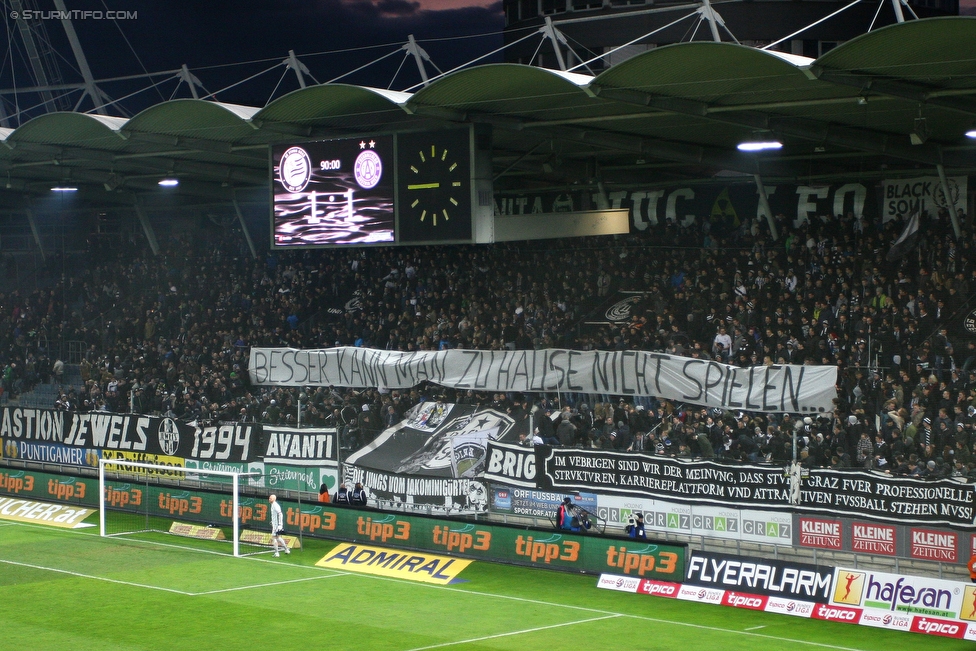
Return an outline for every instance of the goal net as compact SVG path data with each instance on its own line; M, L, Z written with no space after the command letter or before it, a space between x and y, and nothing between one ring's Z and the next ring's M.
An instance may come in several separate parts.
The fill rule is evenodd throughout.
M243 523L251 520L266 521L267 501L263 473L257 473L191 469L116 459L99 459L99 524L101 537L156 533L174 535L201 540L220 541L231 544L234 557L270 551L270 535L244 537L251 542L241 542Z

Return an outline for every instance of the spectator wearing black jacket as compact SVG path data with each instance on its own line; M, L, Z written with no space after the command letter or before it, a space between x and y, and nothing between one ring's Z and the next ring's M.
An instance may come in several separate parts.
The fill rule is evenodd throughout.
M355 506L366 506L368 501L368 493L361 482L357 482L354 487L353 491L351 493L350 503Z

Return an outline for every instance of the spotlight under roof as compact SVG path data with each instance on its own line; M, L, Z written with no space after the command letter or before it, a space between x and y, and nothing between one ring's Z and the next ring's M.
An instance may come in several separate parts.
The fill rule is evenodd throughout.
M777 150L783 147L782 141L746 141L738 144L737 149L741 151L750 152L769 150Z

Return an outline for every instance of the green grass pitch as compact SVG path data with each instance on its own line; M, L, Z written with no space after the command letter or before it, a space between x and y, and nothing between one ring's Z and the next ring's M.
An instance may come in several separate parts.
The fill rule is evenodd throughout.
M0 649L42 651L238 649L359 651L376 650L476 649L493 650L564 649L785 650L946 651L976 648L972 642L867 628L596 589L596 577L475 562L460 574L467 583L439 586L330 570L313 566L335 543L306 540L306 548L279 559L266 554L233 559L228 543L202 542L158 534L100 539L95 529L65 530L0 521Z

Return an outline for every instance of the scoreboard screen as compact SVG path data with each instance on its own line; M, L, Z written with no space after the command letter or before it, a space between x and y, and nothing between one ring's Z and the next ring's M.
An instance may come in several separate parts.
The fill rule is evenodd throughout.
M394 199L394 148L392 135L303 143L299 145L279 145L271 148L273 223L273 247L304 247L346 245L388 244L396 242Z

